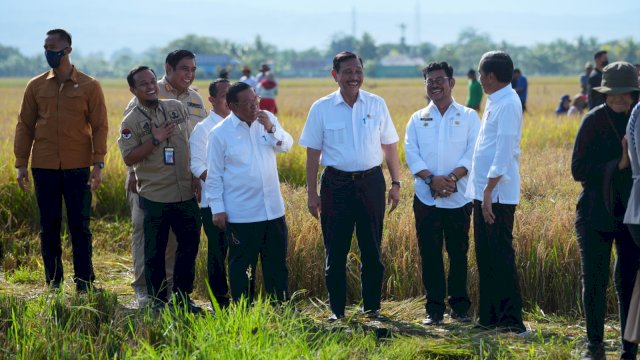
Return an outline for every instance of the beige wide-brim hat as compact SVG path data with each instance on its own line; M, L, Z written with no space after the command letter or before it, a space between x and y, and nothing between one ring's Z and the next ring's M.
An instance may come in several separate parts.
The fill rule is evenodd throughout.
M603 70L601 86L592 89L604 94L622 94L635 91L640 91L638 80L638 75L635 66L627 62L619 61L607 65Z

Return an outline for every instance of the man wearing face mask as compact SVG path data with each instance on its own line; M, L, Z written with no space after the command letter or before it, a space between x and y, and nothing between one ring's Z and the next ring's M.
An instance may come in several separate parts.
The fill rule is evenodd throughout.
M92 265L92 236L89 225L92 191L98 188L102 179L101 171L104 166L104 158L107 150L106 141L108 130L107 114L103 92L98 82L93 78L77 70L70 62L71 44L71 35L63 29L54 29L47 32L44 45L46 59L52 69L30 80L24 94L16 128L14 147L18 183L22 189L28 191L30 187L27 167L30 157L36 197L40 215L40 237L46 284L52 289L60 288L63 278L62 251L60 235L63 197L67 211L67 220L73 250L74 280L77 292L85 292L92 289L92 283L95 278Z
M191 88L196 72L196 63L195 54L187 50L175 50L168 54L165 61L166 76L157 81L159 89L158 94L159 99L173 99L181 101L189 112L188 129L191 134L196 124L200 122L207 116L207 112L203 105L203 100L197 91ZM139 308L144 306L148 300L143 268L144 260L143 244L143 213L139 206L139 202L136 190L137 181L133 173L133 169L129 169L126 182L127 198L131 209L132 225L132 254L134 266L134 280L131 284L134 290ZM175 258L177 244L174 233L170 230L168 243L166 249L166 273L169 293L172 289ZM137 98L133 97L124 111L124 116L137 106Z
M594 56L595 67L591 73L588 82L588 92L587 90L589 108L590 110L599 105L605 103L605 96L597 91L593 90L595 87L599 87L601 83L604 66L605 68L608 64L608 55L606 50L601 50L596 52Z

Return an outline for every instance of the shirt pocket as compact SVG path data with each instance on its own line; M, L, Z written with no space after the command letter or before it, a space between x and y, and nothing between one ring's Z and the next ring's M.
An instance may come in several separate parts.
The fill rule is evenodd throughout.
M82 114L82 119L86 121L86 116L88 116L88 103L87 98L85 93L77 88L73 87L73 88L63 92L60 101L60 106L66 113Z
M436 141L436 134L437 128L432 120L428 122L426 121L424 122L420 122L416 128L417 139L419 144L434 144Z
M324 136L327 141L325 142L335 145L339 145L344 144L346 135L346 127L344 123L334 122L329 122L325 125Z
M451 141L459 142L466 141L467 127L459 118L454 120L450 121L448 128L449 128L450 138Z
M235 144L227 148L227 153L225 157L226 159L226 163L234 165L246 165L250 163L251 150L246 144L240 143L242 144Z

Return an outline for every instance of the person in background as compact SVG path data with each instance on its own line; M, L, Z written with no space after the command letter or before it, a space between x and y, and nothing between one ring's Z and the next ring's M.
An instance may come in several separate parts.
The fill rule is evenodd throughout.
M45 56L51 69L29 81L25 90L18 117L14 141L15 166L17 170L17 182L22 190L30 190L29 177L27 167L31 156L31 166L40 220L40 238L46 285L53 290L59 289L63 281L62 247L61 242L62 202L64 198L68 227L73 253L74 279L76 291L80 293L93 289L94 274L92 262L92 234L90 228L90 213L92 194L101 184L107 145L108 125L106 104L102 89L97 80L79 71L71 62L72 42L71 35L63 29L54 29L47 32L44 42Z
M278 91L277 83L274 78L273 74L271 72L267 72L264 78L258 84L256 90L256 94L260 99L260 103L259 105L261 110L267 110L276 115L278 111L276 102L276 98Z
M594 59L595 67L591 73L589 77L587 92L589 109L590 110L599 105L604 103L604 98L603 94L593 90L595 87L599 87L601 84L603 68L607 66L608 62L608 53L604 50L600 50L594 54Z
M220 78L210 83L208 99L212 106L209 116L196 125L189 139L191 159L190 165L193 176L200 179L202 191L199 199L200 205L200 211L203 227L208 240L207 268L208 284L218 304L223 308L229 305L227 277L225 266L227 255L228 245L224 230L214 225L212 221L212 213L211 208L207 202L205 183L208 177L207 158L207 145L209 133L214 127L230 115L230 110L226 101L226 96L230 83L227 79Z
M242 69L242 74L243 74L239 81L246 83L252 87L255 91L257 84L257 79L251 75L251 70L249 66L245 65Z
M267 73L271 71L271 70L270 66L266 63L261 64L261 65L259 73L256 75L256 79L257 83L259 83L266 78Z
M522 133L522 108L520 100L510 84L513 73L513 62L507 53L500 51L493 51L483 54L479 64L480 81L484 91L488 96L478 140L475 145L467 187L466 196L474 200L473 211L474 238L479 277L479 325L488 328L496 328L501 331L519 333L527 331L522 319L522 303L515 260L515 252L513 246L513 228L516 208L520 198L520 144Z
M569 109L571 105L571 100L570 96L567 94L562 96L558 105L555 111L556 116L560 116L567 115Z
M431 100L428 106L415 112L409 120L405 138L405 151L407 164L414 177L415 195L413 201L415 224L422 264L422 277L427 299L425 325L438 325L442 323L445 310L445 298L448 292L448 302L451 308L450 315L452 319L464 322L470 321L468 314L470 302L467 290L467 255L469 244L470 217L472 209L471 200L466 197L467 173L470 168L473 151L480 125L480 120L476 112L455 102L451 94L455 84L452 67L446 62L433 62L423 69L426 93ZM449 259L448 281L446 281L443 257L443 239Z
M633 240L628 228L623 223L632 183L629 154L627 148L627 142L624 138L631 109L638 101L639 92L637 75L634 66L625 62L615 62L603 68L601 86L591 89L602 94L605 102L588 112L583 119L576 136L572 157L571 170L574 180L579 181L583 187L577 202L575 225L581 260L582 296L586 323L588 344L582 359L605 359L604 338L605 315L607 306L606 295L610 273L610 260L614 241L616 248L614 279L619 307L620 327L624 331L640 257L640 250ZM637 345L622 339L620 359L636 359Z
M585 73L580 76L580 80L581 93L587 95L589 77L593 69L593 65L589 62L587 62L584 69Z
M385 210L385 194L387 188L381 165L384 155L391 179L387 202L392 212L398 205L400 190L400 168L397 147L399 138L384 100L378 96L360 89L364 80L363 60L354 53L343 51L334 56L331 74L340 89L318 100L311 107L299 143L307 148L306 177L308 201L308 210L314 218L320 219L325 250L325 275L332 314L327 321L332 322L344 317L346 302L346 264L354 228L361 256L361 285L364 314L372 319L379 316L384 268L382 261L381 248ZM318 192L318 176L319 164L325 167L321 177L320 196Z
M513 75L511 83L513 88L516 92L521 102L523 112L526 112L526 105L528 90L528 82L526 77L521 73L520 69L517 68L513 70Z
M581 116L586 108L588 107L588 98L585 94L579 93L574 96L570 107L567 113L568 116Z
M477 78L475 70L471 69L466 73L469 80L468 85L468 96L466 106L477 111L481 110L480 109L480 105L482 100L483 94L482 88Z

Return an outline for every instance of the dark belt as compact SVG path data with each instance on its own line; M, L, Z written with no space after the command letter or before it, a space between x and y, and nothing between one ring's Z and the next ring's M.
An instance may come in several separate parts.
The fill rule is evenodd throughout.
M368 176L373 174L380 169L380 166L376 166L366 170L362 171L350 172L339 170L333 167L329 166L325 170L327 173L341 177L351 178L353 180L357 180L362 179Z

